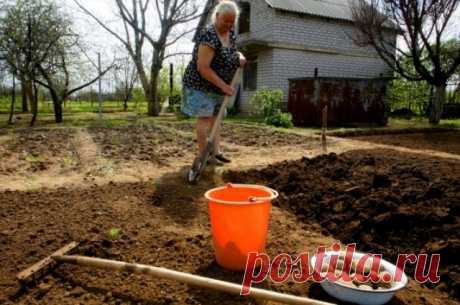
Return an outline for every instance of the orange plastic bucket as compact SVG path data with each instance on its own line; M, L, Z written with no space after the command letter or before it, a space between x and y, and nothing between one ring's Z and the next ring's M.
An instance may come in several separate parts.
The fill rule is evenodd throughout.
M205 196L208 200L209 211L215 256L219 265L230 270L244 270L247 258L249 252L264 252L271 208L271 201L278 197L278 193L274 190L267 187L255 185L235 184L229 184L229 185L212 189L206 192Z

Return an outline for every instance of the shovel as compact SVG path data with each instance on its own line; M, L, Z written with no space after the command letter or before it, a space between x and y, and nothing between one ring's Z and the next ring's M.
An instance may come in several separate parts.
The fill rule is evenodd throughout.
M196 157L190 169L187 174L187 179L189 183L195 183L198 181L201 174L205 168L209 157L214 148L214 141L217 130L223 118L226 109L229 103L231 97L226 95L220 108L218 114L214 123L212 127L211 132L207 140L205 148L198 157ZM236 85L240 82L241 78L241 68L238 68L230 85L234 88L236 88Z

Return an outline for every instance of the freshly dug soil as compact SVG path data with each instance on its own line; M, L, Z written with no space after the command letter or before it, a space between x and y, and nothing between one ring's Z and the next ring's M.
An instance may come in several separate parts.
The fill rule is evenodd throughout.
M194 149L195 145L193 140L153 125L142 125L140 126L126 126L111 128L92 128L87 130L92 134L95 143L99 146L104 157L115 161L132 160L149 161L161 164L166 163L171 159L183 157L187 151Z
M374 143L392 145L414 149L438 151L455 154L460 154L460 132L457 131L453 132L439 132L408 134L383 135L373 136L365 136L353 137L353 139L371 142Z
M274 130L271 128L254 125L248 125L229 123L224 122L222 126L221 134L223 141L234 144L244 146L253 146L266 147L281 146L305 144L312 139L299 135L290 133L286 133ZM182 131L195 132L195 124L189 123L176 123L174 124L169 124L169 126Z
M457 257L460 252L460 162L423 157L416 157L387 150L353 151L341 155L331 154L311 159L306 158L293 162L284 162L270 166L262 170L252 170L245 172L230 172L224 177L227 181L269 185L280 192L280 199L275 202L278 206L293 212L304 223L319 222L324 233L329 234L345 243L357 243L358 249L381 254L395 263L397 254L410 253L441 253L441 264L440 268L441 282L435 288L448 292L452 298L460 299L460 262ZM405 270L413 278L414 267Z
M168 281L142 275L97 270L81 266L61 265L28 290L20 290L14 275L74 240L82 243L75 253L148 264L211 277L241 284L244 274L223 270L215 262L206 201L203 197L205 191L223 183L219 177L211 178L209 173L196 185L192 186L184 183L184 171L165 175L152 183L110 183L102 186L90 185L84 188L59 188L51 190L42 189L38 191L5 191L0 193L0 304L41 304L52 305L83 304L87 305L106 304L150 305L154 304L255 305L253 300L205 289L199 289L172 281ZM297 254L307 251L311 253L320 245L331 245L334 239L321 233L321 227L315 217L305 218L301 222L284 206L295 202L288 200L285 189L279 187L289 170L286 166L274 187L284 193L279 201L284 208L273 207L267 241L267 252L272 258L281 253ZM456 305L460 303L447 298L446 294L438 290L424 289L412 281L407 289L398 292L389 305ZM310 282L299 284L288 282L279 285L266 281L260 285L264 288L301 296L305 296L346 305L326 295L318 284ZM313 180L309 185L319 193L323 184L332 179L326 177L315 186ZM250 174L243 182L260 181L261 175ZM324 220L331 225L335 220L327 219L334 214L325 213ZM324 164L341 164L324 158L323 161L313 160ZM109 234L113 229L120 229L120 234ZM307 164L305 160L299 163L299 168ZM320 216L320 210L312 209ZM345 183L342 179L336 183Z
M74 130L70 129L53 129L51 130L20 130L11 135L8 140L1 144L0 147L0 174L7 174L16 173L24 171L33 172L40 172L47 169L56 163L61 163L66 158L70 160L74 158L75 150L70 141L74 135Z
M44 304L48 305L83 304L87 305L106 304L122 304L139 305L163 304L244 305L255 304L253 300L206 289L200 289L173 281L169 281L143 275L134 275L123 272L115 272L65 264L56 268L29 290L20 290L15 275L73 240L82 242L74 254L85 255L148 264L210 277L241 284L244 273L227 271L218 266L215 261L206 202L202 194L217 185L211 180L204 180L192 187L184 183L184 173L165 176L154 184L146 183L112 183L102 186L90 186L84 189L63 188L30 192L8 191L0 193L0 304ZM312 250L320 243L329 243L328 238L324 238L316 227L297 225L296 219L289 213L274 209L272 213L266 251L272 256L288 251L295 254L303 250ZM328 300L319 287L308 283L296 286L291 283L270 287L264 282L262 287L298 295L313 296ZM121 229L120 233L115 235L108 233L113 229ZM305 231L311 239L305 240Z

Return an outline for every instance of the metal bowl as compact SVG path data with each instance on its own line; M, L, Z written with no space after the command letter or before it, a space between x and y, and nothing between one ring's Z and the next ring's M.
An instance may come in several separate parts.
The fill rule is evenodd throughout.
M408 282L408 277L402 271L401 281L395 283L393 287L387 289L371 290L363 289L359 287L352 287L340 282L332 282L326 279L320 283L321 287L330 295L342 301L363 305L379 305L387 303L394 295L396 291L400 290L406 286ZM397 268L395 265L381 258L381 264L391 275L393 278ZM328 262L331 255L338 255L342 252L329 251L325 253L324 262ZM353 256L353 260L358 260L363 256L367 254L365 253L355 252ZM316 261L316 255L310 259L310 263L313 269Z

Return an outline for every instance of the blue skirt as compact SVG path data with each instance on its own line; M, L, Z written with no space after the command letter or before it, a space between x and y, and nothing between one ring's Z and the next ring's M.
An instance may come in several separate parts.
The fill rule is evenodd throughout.
M181 111L185 114L192 117L212 117L217 115L222 104L224 99L224 95L216 94L218 93L206 92L184 86L183 91L183 101Z

